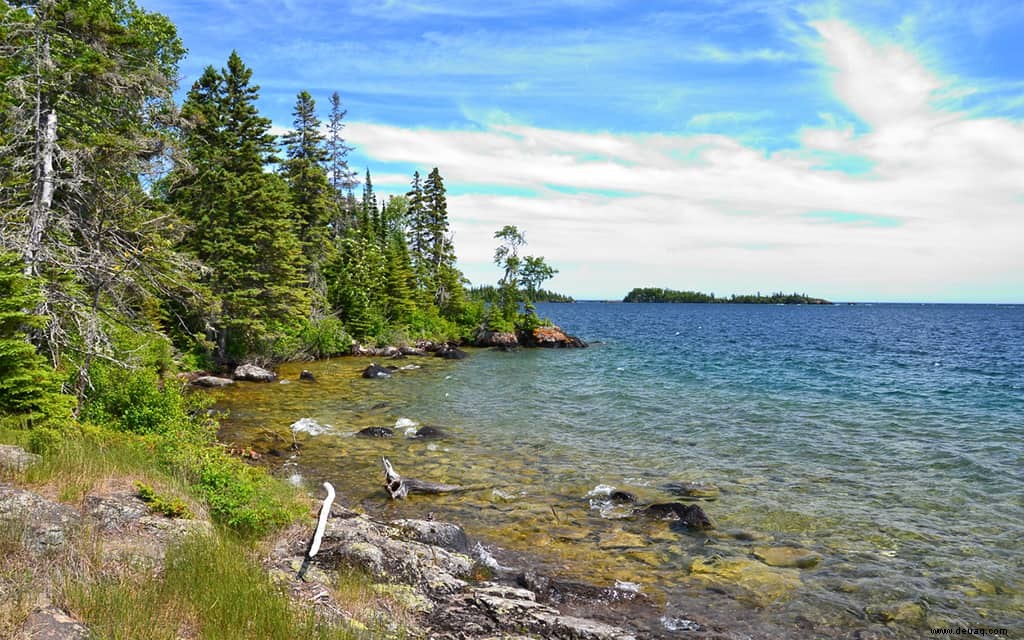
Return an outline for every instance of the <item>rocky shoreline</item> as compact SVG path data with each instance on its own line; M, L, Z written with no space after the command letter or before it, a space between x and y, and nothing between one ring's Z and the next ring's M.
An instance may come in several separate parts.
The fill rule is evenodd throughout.
M426 519L404 519L387 522L335 504L329 515L319 554L310 562L306 557L314 520L294 526L276 538L262 564L275 582L290 593L297 606L310 607L331 622L359 628L360 624L331 595L331 585L352 569L368 574L375 590L402 604L413 622L412 637L442 640L525 640L551 638L567 640L636 640L676 637L659 625L642 622L657 620L657 608L630 584L607 588L566 581L540 574L527 566L502 566L458 525ZM0 523L6 532L17 531L16 540L4 540L37 561L76 552L76 541L88 531L103 562L113 572L136 566L159 572L167 547L190 535L209 535L213 526L201 513L194 519L170 518L154 512L123 478L85 496L76 508L10 483L0 483ZM58 605L58 593L42 593L22 628L22 638L90 638L89 629ZM16 447L0 446L0 469L5 477L16 477L39 458ZM703 639L730 638L723 630L698 621L676 619L676 629L687 629L686 637Z

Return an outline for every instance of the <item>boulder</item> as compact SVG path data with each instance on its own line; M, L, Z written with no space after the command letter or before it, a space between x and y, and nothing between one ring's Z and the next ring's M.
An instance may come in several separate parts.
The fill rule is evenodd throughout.
M404 519L391 522L391 525L398 528L404 538L414 540L421 543L440 547L463 554L468 554L470 548L469 541L465 532L460 526L451 523L428 520Z
M234 370L233 377L236 380L243 380L257 382L271 382L277 379L276 374L266 369L250 363L241 365Z
M376 363L372 363L367 367L365 368L361 374L363 378L370 379L389 378L397 368L395 367L385 367Z
M303 381L316 382L316 379L313 373L307 370L302 370L300 374L299 379Z
M26 619L22 629L23 637L35 640L88 640L91 636L88 628L69 616L63 611L54 607L46 607L35 611Z
M69 506L50 500L32 492L19 489L7 484L0 483L0 525L7 526L20 533L22 545L31 552L41 553L60 549L67 544L71 535L81 527L81 515Z
M413 435L412 437L420 439L441 438L445 437L445 433L439 428L431 426L422 426Z
M636 510L636 514L653 518L678 521L686 527L696 529L709 529L713 528L711 521L701 508L694 504L687 505L677 502L657 503Z
M234 379L226 378L208 375L203 375L192 380L192 384L197 386L213 388L219 388L228 386L234 384Z
M430 354L426 350L422 348L406 346L399 347L400 355L411 356L426 356Z
M395 433L392 429L385 427L368 427L358 431L355 435L359 437L383 438L392 437Z
M503 350L513 350L519 346L519 341L515 333L511 332L499 332L483 329L479 329L475 334L473 340L473 345L480 347L492 347L499 348Z
M30 453L20 447L9 445L0 445L0 472L19 473L25 471L28 467L42 459L38 455Z
M609 500L616 503L630 504L634 504L638 502L638 497L631 492L620 490L614 490L609 493Z
M447 359L454 359L458 360L465 359L468 354L451 344L446 344L435 352L435 356Z
M583 348L589 346L583 340L565 333L557 326L542 326L529 331L520 331L517 337L520 345L528 347L555 348Z

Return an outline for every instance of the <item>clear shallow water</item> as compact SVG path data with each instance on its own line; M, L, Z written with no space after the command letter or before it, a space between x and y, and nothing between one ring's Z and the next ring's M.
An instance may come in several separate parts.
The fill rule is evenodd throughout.
M224 394L222 405L231 411L222 436L267 451L298 439L303 451L285 467L311 484L331 479L347 501L396 515L435 515L460 522L485 542L532 553L553 572L601 583L638 582L668 616L692 614L728 619L732 627L760 638L776 635L771 629L799 628L819 636L851 637L865 628L917 638L935 626L1024 628L1024 306L873 305L839 306L541 304L540 313L595 344L588 350L473 353L465 362L410 358L423 367L385 380L361 380L357 372L370 361L351 358L303 365L318 375L317 384L243 385ZM701 504L717 525L711 536L678 530L667 523L630 519L590 494L599 484L632 491L648 502L674 500L660 485L672 481L705 482L720 488L719 498ZM381 485L380 455L388 455L403 475L480 487L455 498L417 498L402 504L388 504ZM363 426L393 426L400 419L444 427L451 437L434 443L408 440L401 426L387 442L351 437ZM805 569L770 567L755 557L776 548L796 547L821 559ZM289 428L302 417L332 427L317 436ZM283 377L296 378L301 365L282 368Z

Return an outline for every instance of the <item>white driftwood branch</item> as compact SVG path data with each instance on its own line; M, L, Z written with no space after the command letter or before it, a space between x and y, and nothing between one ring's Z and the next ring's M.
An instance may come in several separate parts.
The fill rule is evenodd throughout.
M316 529L307 557L312 558L318 553L322 540L332 504L335 497L335 491L332 485L328 482L324 482L323 485L327 492L327 495L320 510L318 522Z

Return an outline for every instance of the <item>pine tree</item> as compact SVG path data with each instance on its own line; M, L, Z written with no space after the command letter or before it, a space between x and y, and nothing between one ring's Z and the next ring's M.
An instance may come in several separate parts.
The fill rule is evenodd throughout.
M316 302L315 306L319 310L326 293L322 270L328 246L328 223L337 217L337 203L324 166L329 157L320 128L320 122L315 113L315 102L308 92L302 91L298 95L294 112L293 130L283 137L287 158L284 163L282 172L289 184L292 204L298 220L298 234L308 266L308 281Z
M190 91L181 111L189 123L185 138L186 153L193 172L179 172L171 189L172 201L193 227L184 244L211 269L206 280L222 304L219 313L208 319L214 326L220 357L239 356L263 349L281 328L296 324L309 313L309 291L306 287L306 262L296 230L297 224L287 184L280 176L263 171L264 165L275 160L275 138L270 132L270 120L260 116L255 104L259 88L250 84L252 72L233 51L224 70L208 67Z

